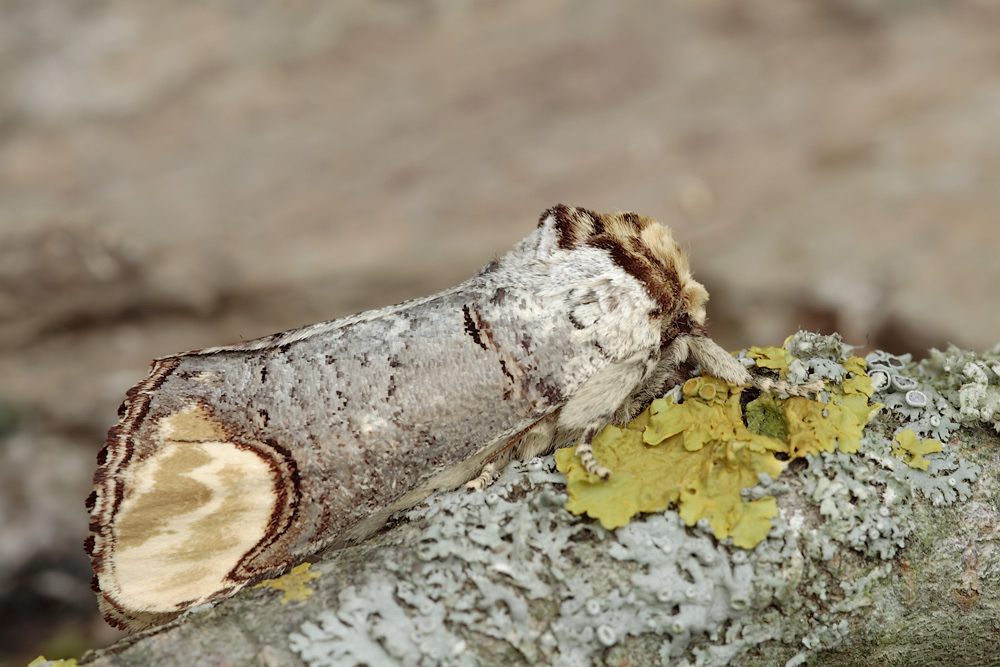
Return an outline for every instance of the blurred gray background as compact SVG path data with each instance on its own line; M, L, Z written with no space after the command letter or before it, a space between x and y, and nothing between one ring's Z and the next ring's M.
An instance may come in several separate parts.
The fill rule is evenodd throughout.
M74 656L118 637L98 618L82 544L95 455L127 389L143 377L153 356L258 336L436 291L458 282L532 230L540 212L558 201L599 210L635 210L670 224L711 293L710 316L715 337L730 348L778 343L798 327L841 332L851 344L915 353L950 342L982 350L1000 341L1000 4L988 1L885 0L606 2L598 0L320 0L173 2L0 0L0 665L19 664L43 652L49 657Z

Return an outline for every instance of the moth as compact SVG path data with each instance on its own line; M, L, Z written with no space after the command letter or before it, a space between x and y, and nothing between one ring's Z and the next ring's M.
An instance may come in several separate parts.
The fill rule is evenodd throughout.
M693 279L688 262L666 225L634 213L603 214L559 204L543 213L536 230L467 281L438 294L241 343L192 351L154 360L149 376L129 391L98 459L94 490L88 499L91 533L86 542L100 607L109 624L134 631L167 621L192 606L223 598L321 552L366 538L394 512L413 505L436 489L484 487L512 459L527 459L571 443L596 481L613 473L594 460L590 442L608 423L624 424L654 398L699 370L734 384L799 395L818 389L754 376L707 336L706 289Z

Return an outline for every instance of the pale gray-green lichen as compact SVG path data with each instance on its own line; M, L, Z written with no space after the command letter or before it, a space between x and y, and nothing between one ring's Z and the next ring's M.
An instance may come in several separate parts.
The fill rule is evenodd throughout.
M524 466L514 465L491 488L488 502L479 494L440 494L410 515L427 519L431 526L412 547L419 562L397 583L373 581L341 590L336 611L326 611L291 637L291 646L310 666L394 662L404 665L480 664L467 650L469 635L495 637L515 647L525 662L561 665L589 664L592 655L631 637L648 634L660 636L662 655L682 656L695 638L717 636L727 623L748 616L753 599L753 568L745 552L720 545L704 531L687 529L675 514L656 514L611 533L565 512L560 475L551 471L550 456ZM613 572L594 573L579 563L579 543L599 548L621 565ZM546 625L535 623L540 608L550 604L559 599L554 621Z
M933 383L950 406L957 409L956 420L964 424L988 423L1000 434L1000 343L990 351L980 355L951 346L945 351L931 350L929 358L920 363L917 369L920 375Z

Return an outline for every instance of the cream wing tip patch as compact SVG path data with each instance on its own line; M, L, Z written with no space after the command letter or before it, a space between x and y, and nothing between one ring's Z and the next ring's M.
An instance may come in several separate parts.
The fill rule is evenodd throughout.
M155 446L115 474L120 491L114 505L101 504L111 512L102 519L100 551L95 556L96 581L110 617L127 626L143 626L126 614L109 610L136 610L135 616L175 614L197 604L222 597L246 585L245 577L235 576L249 555L275 530L275 517L280 514L280 472L265 454L266 448L256 448L232 441L222 426L212 418L207 407L194 402L186 408L161 418L149 438ZM87 546L97 553L94 541Z

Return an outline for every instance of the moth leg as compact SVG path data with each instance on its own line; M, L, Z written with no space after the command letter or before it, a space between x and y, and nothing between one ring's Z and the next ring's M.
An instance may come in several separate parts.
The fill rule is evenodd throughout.
M693 360L700 365L702 374L720 379L736 386L745 386L754 384L752 375L741 363L711 339L703 336L688 336L687 341L687 348Z
M695 369L695 363L691 360L687 340L690 336L679 336L660 352L659 358L650 358L647 376L619 408L611 423L618 425L625 425L657 398L663 395L666 391L690 378Z
M491 485L511 460L526 461L537 456L549 453L555 446L558 411L541 419L510 442L485 463L479 475L465 484L465 488L470 492L483 489Z
M561 432L581 434L575 450L586 470L604 479L610 477L611 471L598 463L593 455L592 444L594 439L628 402L655 362L649 355L636 355L604 369L593 376L583 385L578 388L576 392L559 412L558 427Z
M537 456L543 455L552 451L556 444L556 432L559 413L557 412L547 416L535 424L519 438L513 449L513 458L522 461L527 461Z
M487 462L483 467L479 475L465 484L466 491L472 492L483 489L490 485L494 481L497 476L497 465L493 462Z
M592 443L597 434L601 432L606 424L592 425L587 428L577 445L575 451L588 473L596 475L605 480L610 477L612 471L597 462L593 454Z
M804 396L824 390L824 384L820 380L798 384L751 374L742 364L712 340L706 337L692 336L687 338L686 346L691 356L701 367L703 374L721 379L734 385L756 387L763 392L799 396Z

